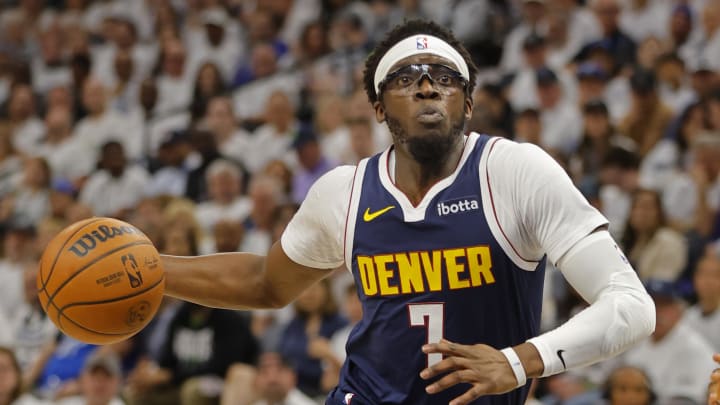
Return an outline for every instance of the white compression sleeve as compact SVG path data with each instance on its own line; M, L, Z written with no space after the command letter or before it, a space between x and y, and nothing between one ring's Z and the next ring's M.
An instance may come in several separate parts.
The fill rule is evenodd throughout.
M618 354L652 333L655 326L655 311L653 302L625 257L607 231L603 231L590 234L572 247L559 261L558 267L572 287L591 305L557 328L527 341L537 348L544 363L543 376L553 375L572 368L584 366L606 359Z

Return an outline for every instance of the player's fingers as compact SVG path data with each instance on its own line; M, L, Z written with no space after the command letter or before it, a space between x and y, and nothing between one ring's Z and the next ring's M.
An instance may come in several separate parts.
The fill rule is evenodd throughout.
M488 387L482 384L474 384L470 389L460 396L453 399L448 405L465 405L470 403L481 396L487 394Z
M433 343L427 344L422 347L422 351L425 353L441 353L445 355L456 355L464 356L466 352L464 345L452 342L445 339L441 339L438 343Z
M449 372L449 371L467 368L468 360L460 357L452 356L444 359L437 363L432 365L425 369L420 373L421 378L428 379L443 373Z
M474 374L471 370L464 369L462 370L458 370L446 375L437 381L431 384L426 387L426 391L431 394L437 393L460 383L469 382L472 378Z

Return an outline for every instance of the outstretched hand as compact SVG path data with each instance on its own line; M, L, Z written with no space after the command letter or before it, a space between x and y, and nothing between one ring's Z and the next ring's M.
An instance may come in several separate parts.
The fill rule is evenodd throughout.
M423 353L441 353L445 359L423 370L419 375L426 380L447 373L443 377L426 387L426 391L431 394L440 392L459 383L467 383L473 386L462 395L452 400L449 405L465 405L483 395L500 394L510 391L517 387L517 380L507 359L499 350L485 344L466 345L455 343L443 339L438 343L427 344L422 347Z

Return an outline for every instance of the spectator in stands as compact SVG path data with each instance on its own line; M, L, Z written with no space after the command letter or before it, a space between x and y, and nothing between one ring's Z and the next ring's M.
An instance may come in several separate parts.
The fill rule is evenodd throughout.
M540 118L540 113L538 109L529 107L521 110L516 113L513 133L515 142L525 142L540 145L540 138L542 131L542 124Z
M540 143L544 148L562 152L566 157L576 150L582 135L582 119L578 107L569 100L563 97L564 91L557 75L552 69L542 68L535 71L542 126L542 132L540 138Z
M85 362L93 352L97 350L97 346L84 343L60 333L55 341L50 342L43 350L41 354L25 374L25 384L32 389L33 394L39 398L54 401L62 398L79 394L80 390L77 380L81 373Z
M49 109L46 114L45 121L46 132L44 138L37 148L38 155L46 159L52 169L53 179L64 179L79 185L82 179L90 174L96 163L96 153L87 153L87 145L83 145L81 139L73 136L72 117L71 112L66 106L56 106Z
M658 57L654 68L657 74L658 84L658 91L661 101L670 108L676 114L684 110L688 105L694 101L695 95L689 85L684 61L675 53L664 53Z
M323 155L333 161L338 162L349 153L350 147L349 130L345 121L346 115L347 103L344 98L332 94L330 95L321 95L317 97L317 102L314 113L314 121L313 125L320 143Z
M231 364L238 362L248 364L255 364L258 354L258 343L250 332L248 320L242 315L235 311L204 307L190 303L183 303L170 323L163 353L157 365L151 362L141 363L128 378L128 402L132 404L145 405L165 404L200 405L216 403L222 389L222 380Z
M17 184L19 174L22 172L22 161L13 144L12 139L11 129L9 125L0 125L0 198L3 198L13 191Z
M206 172L209 166L216 160L222 158L212 133L206 130L197 128L190 131L189 137L191 146L199 158L199 162L195 162L195 166L188 174L188 179L185 196L196 202L207 200L209 198L208 185L206 181Z
M192 94L192 84L189 79L194 73L188 68L186 49L180 40L171 40L163 44L160 62L161 64L161 71L157 77L158 98L153 113L157 116L163 116L177 114L183 111L190 105Z
M291 144L300 124L296 118L294 108L287 94L282 91L274 91L265 105L265 124L257 128L254 132L254 139L244 164L251 173L255 173L263 169L268 162L274 159L285 159L291 151Z
M661 138L672 117L672 112L667 106L663 104L657 93L657 80L655 75L652 71L636 70L630 78L632 101L629 111L618 125L619 132L635 141L638 146L638 152L641 157L645 157Z
M257 175L253 177L249 186L248 194L252 202L252 209L248 218L244 223L245 231L245 235L240 250L247 252L253 252L259 254L265 254L271 246L272 235L273 217L276 208L281 204L285 202L285 196L283 192L282 185L276 178L268 175Z
M41 32L40 31L38 40L40 49L40 54L35 56L31 62L33 90L41 94L45 93L53 87L69 85L71 80L70 72L63 53L62 32L59 26L56 24Z
M654 333L646 340L626 352L624 359L627 364L642 368L648 373L660 400L668 400L676 398L687 398L701 404L706 397L707 377L715 367L709 355L714 351L709 343L696 331L680 321L685 310L685 303L679 295L677 288L671 281L650 280L645 283L648 292L655 302L657 319Z
M499 66L505 71L514 72L526 65L522 55L523 43L527 37L542 30L544 20L546 13L546 1L540 0L523 0L521 7L521 20L504 39L503 52Z
M312 128L304 126L300 130L292 144L295 150L299 165L295 171L293 179L292 191L293 193L292 198L295 203L301 203L305 198L311 186L324 174L335 167L337 163L323 154L319 141Z
M720 352L720 258L713 252L707 252L698 263L695 271L693 275L693 282L694 290L697 295L698 302L686 310L683 320L689 325L702 334L713 347L715 352Z
M190 64L193 71L197 71L197 66L203 63L210 62L214 63L222 74L222 82L229 82L235 73L238 64L243 57L245 49L239 38L238 28L230 18L224 8L210 6L201 11L199 17L202 24L200 35L191 36L192 53L190 55Z
M0 220L21 223L27 226L33 226L48 214L50 209L50 187L52 175L50 168L46 160L42 158L30 158L25 160L21 182L13 192L0 202Z
M14 221L5 224L2 249L3 251L3 256L0 260L0 312L4 312L6 318L11 319L18 310L23 300L22 292L23 278L23 273L26 263L31 260L35 260L34 253L34 248L36 232L35 226Z
M375 139L372 125L369 119L365 117L359 116L360 117L347 119L346 125L348 126L350 143L350 153L344 157L341 163L348 164L356 164L362 159L372 156L378 148Z
M252 208L252 201L242 194L243 186L243 176L237 165L225 159L217 159L209 166L206 172L206 179L210 200L199 203L196 209L196 216L205 233L211 234L216 223L222 220L231 220L241 223L247 219Z
M482 133L490 133L512 139L516 138L513 131L514 111L506 95L502 84L493 82L488 82L479 87L473 96L474 105L472 118L467 125L469 129ZM476 121L483 124L475 124Z
M215 96L208 101L207 109L204 119L204 123L207 128L213 135L219 150L222 155L233 160L238 164L243 165L248 158L247 155L252 151L251 147L252 135L247 131L239 126L234 114L232 102L230 98L223 96Z
M296 315L287 326L282 336L279 351L293 366L298 376L298 388L310 397L317 397L324 394L322 383L322 362L312 354L310 344L313 338L320 337L330 339L333 334L345 326L347 322L339 313L331 292L329 280L325 279L311 287L298 297L294 304Z
M99 216L108 215L124 218L127 214L143 196L149 180L148 173L139 165L128 164L122 144L115 141L109 141L101 147L101 156L99 164L99 170L90 176L79 195L79 201L88 204L92 209L94 214Z
M656 401L656 395L652 387L652 383L649 377L643 369L637 367L627 366L619 366L613 370L607 378L602 390L602 397L607 405L653 405Z
M720 4L710 1L706 2L702 10L702 25L705 36L705 42L701 50L700 58L708 61L710 67L714 70L720 70Z
M115 84L110 89L109 105L112 110L122 114L126 114L137 108L138 100L139 83L135 79L135 74L136 66L131 54L127 51L120 50L116 54L113 63L113 70L115 74Z
M293 172L288 165L288 164L281 160L275 159L268 163L263 170L263 173L277 179L280 183L283 194L283 199L289 200L292 189L292 182Z
M608 44L610 53L615 61L618 67L630 66L635 62L636 52L636 44L627 34L623 32L619 24L619 19L621 11L621 6L617 0L591 0L590 6L601 28L601 36L600 40ZM589 46L586 46L581 52L587 51Z
M0 405L46 405L29 394L23 394L22 383L22 376L20 366L16 359L13 351L9 347L0 346Z
M221 402L222 405L271 405L275 404L294 405L313 405L317 403L297 389L297 374L290 362L280 354L275 352L264 352L259 359L257 370L240 365L233 366L228 374Z
M614 146L609 149L602 162L600 170L600 179L598 191L589 193L592 195L597 194L598 201L601 211L610 221L609 230L616 240L621 240L630 211L632 195L638 187L638 174L640 158L634 152L620 147Z
M213 228L213 237L215 245L214 252L237 252L241 244L244 234L244 229L241 223L239 222L224 219L216 222Z
M12 134L11 138L14 148L24 154L33 154L44 133L45 129L43 123L36 115L37 111L35 100L31 87L25 84L17 84L12 87L7 107L7 117L11 128Z
M180 197L185 195L188 178L188 173L192 167L192 150L190 144L189 136L186 131L178 131L171 131L160 145L157 154L157 163L158 167L149 180L145 193L149 196L164 195L168 195Z
M121 400L118 396L123 378L120 360L117 356L111 353L104 353L97 351L86 360L81 374L79 378L80 394L75 396L65 398L57 402L57 405L125 405L125 402Z
M621 242L623 247L623 251L627 253L629 259L641 280L655 279L673 282L677 280L686 265L688 248L684 236L667 226L659 192L640 188L634 194L629 217Z
M209 101L215 97L223 94L225 90L225 86L221 72L215 64L211 62L205 62L199 68L195 79L191 106L190 107L192 118L192 122L196 122L206 114L207 105Z

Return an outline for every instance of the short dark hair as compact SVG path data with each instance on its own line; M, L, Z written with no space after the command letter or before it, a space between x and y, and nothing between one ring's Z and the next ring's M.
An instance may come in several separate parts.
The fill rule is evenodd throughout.
M423 20L411 20L397 26L387 33L385 37L368 56L365 62L365 68L363 74L363 80L365 89L370 103L374 103L379 100L379 95L375 92L374 77L379 61L392 46L404 39L413 35L425 34L434 36L441 39L446 42L458 51L463 58L468 67L469 73L469 79L466 91L468 96L473 92L476 82L476 77L478 70L469 53L458 39L450 31L431 21Z

